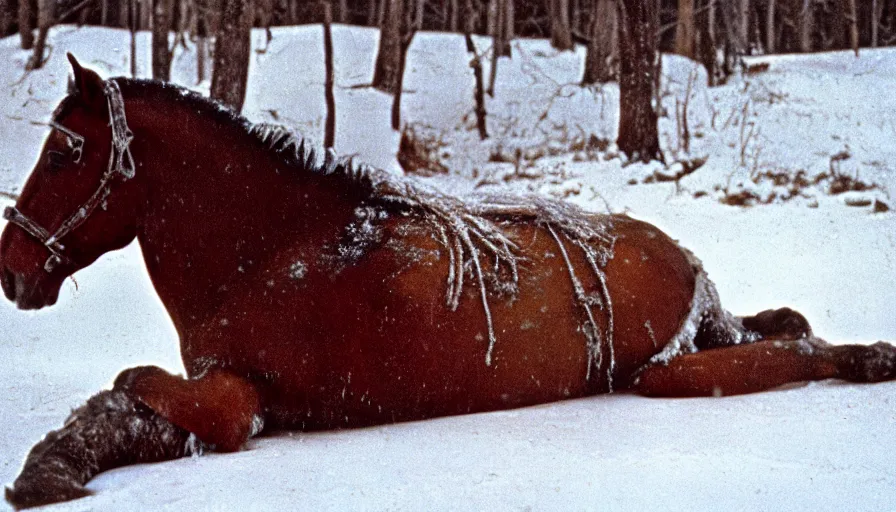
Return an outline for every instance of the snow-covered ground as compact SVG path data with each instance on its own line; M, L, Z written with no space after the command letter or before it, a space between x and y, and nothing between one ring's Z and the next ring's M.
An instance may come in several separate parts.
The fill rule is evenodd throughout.
M769 58L769 70L714 89L704 88L692 62L666 56L662 138L669 160L707 158L707 164L678 183L628 185L664 168L658 164L625 166L612 149L596 153L583 148L583 139L615 139L617 88L578 88L582 53L557 54L543 41L516 42L514 59L499 63L496 97L488 103L491 140L479 144L472 115L472 76L461 37L420 33L411 48L405 85L404 120L445 142L441 151L453 174L428 181L456 193L507 187L563 197L593 210L623 212L653 222L701 256L727 307L740 315L786 304L805 313L819 335L837 343L896 339L896 215L845 204L878 200L896 208L896 96L890 93L896 73L896 50L865 51L858 60L847 53ZM581 509L600 510L896 510L896 383L867 386L825 382L757 395L718 399L653 400L627 395L588 398L526 409L348 431L274 436L251 441L249 451L126 468L103 474L89 485L97 496L57 506L56 510L388 509L403 510ZM0 304L0 482L11 484L28 449L48 430L59 427L69 410L106 385L123 368L148 363L181 372L175 334L145 274L137 247L108 255L66 284L56 307L36 313L19 312L6 302ZM26 55L13 37L0 41L0 192L15 193L29 172L47 129L41 125L66 91L66 50L107 77L129 70L127 32L61 26L51 34L52 56L44 71L24 74ZM278 29L267 52L253 55L245 111L252 120L284 122L319 140L324 122L321 27ZM388 129L390 97L361 86L371 79L377 32L368 29L335 27L337 78L337 150L395 171L398 137ZM829 196L825 179L804 188L803 197L745 209L720 204L721 197L747 190L762 200L783 191L761 177L766 170L792 175L803 169L810 180L833 171L878 186L871 190ZM207 92L208 81L195 85L195 53L178 49L174 64L174 81ZM690 76L696 77L687 106L692 146L684 152L676 135L676 100L683 104ZM138 66L142 77L149 71L148 38L141 34ZM496 153L519 163L488 162ZM11 203L0 193L0 207Z

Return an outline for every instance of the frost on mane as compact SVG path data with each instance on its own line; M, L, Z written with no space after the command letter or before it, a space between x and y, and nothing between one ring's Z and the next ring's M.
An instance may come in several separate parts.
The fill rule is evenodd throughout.
M445 249L449 259L445 297L446 306L453 311L457 309L469 274L477 287L486 322L488 341L485 364L491 366L497 338L493 324L489 297L518 293L520 249L501 227L520 220L533 223L549 233L557 246L567 270L582 319L581 329L588 349L587 379L597 378L598 372L605 372L611 391L613 387L612 374L615 368L612 301L608 289L604 269L613 256L613 217L588 213L570 204L537 196L524 197L493 195L471 197L464 201L441 193L427 186L345 158L340 158L330 149L316 150L299 135L282 126L264 123L249 127L250 133L282 158L287 166L324 175L341 176L363 187L367 195L364 208L359 209L356 223L348 226L347 231L359 243L339 248L348 259L355 259L367 240L376 239L376 226L370 223L383 218L390 213L417 215L431 227L435 237ZM599 284L597 290L586 290L570 256L571 251L580 251L588 263L586 271L591 273ZM606 312L608 327L602 330L595 318L594 308Z

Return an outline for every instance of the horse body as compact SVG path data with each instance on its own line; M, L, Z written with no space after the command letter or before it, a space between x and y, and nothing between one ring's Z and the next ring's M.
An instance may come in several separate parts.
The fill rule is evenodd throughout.
M98 472L124 464L167 459L193 452L202 444L223 451L235 450L264 429L318 429L361 426L515 407L626 389L647 395L687 396L754 392L794 381L833 378L870 382L896 378L896 349L887 344L833 347L814 337L804 317L787 308L738 319L725 312L697 259L652 225L621 216L592 214L542 199L486 198L470 205L326 155L322 161L285 130L251 125L191 93L157 83L117 79L105 82L72 59L76 88L54 113L54 130L18 202L0 242L0 283L7 297L26 310L54 304L64 278L136 238L141 246L149 275L179 334L186 379L149 366L122 371L111 391L103 391L33 449L7 500L20 507L83 497L85 483ZM71 153L73 164L57 157Z
M471 266L466 267L467 286L455 312L443 299L450 258L436 231L418 212L390 212L388 208L370 203L350 175L324 175L287 169L262 146L244 155L225 148L250 143L243 128L212 117L193 121L185 103L161 106L181 132L154 127L162 100L154 96L146 108L137 100L129 108L129 119L135 134L134 152L146 197L136 229L150 276L179 333L184 364L190 376L201 375L209 366L222 366L259 382L272 425L294 428L326 428L361 425L529 405L628 386L632 376L680 329L692 302L694 273L689 261L674 242L653 227L624 217L593 216L613 224L614 253L605 270L614 308L614 371L589 384L587 344L569 270L556 242L545 228L517 221L502 227L520 249L519 289L490 300L496 339L492 364L485 364L489 343L486 320ZM586 259L570 245L568 255L589 290L600 285L588 276ZM214 142L193 146L179 144L192 131L217 134ZM370 231L357 240L347 237L353 226L365 226ZM608 330L608 313L596 310L602 332ZM152 133L165 133L165 139L153 140Z

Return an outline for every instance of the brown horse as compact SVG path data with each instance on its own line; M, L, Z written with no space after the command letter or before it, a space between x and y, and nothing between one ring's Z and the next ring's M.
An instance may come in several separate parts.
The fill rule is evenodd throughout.
M110 390L99 393L33 448L6 499L19 508L86 496L85 483L100 471L126 464L171 459L206 448L232 452L262 430L343 428L510 408L621 390L656 396L726 395L761 391L791 382L832 378L869 382L896 379L896 350L890 344L831 346L815 337L803 316L787 308L738 319L724 311L698 260L655 227L624 216L595 215L546 199L493 197L465 203L325 153L321 159L297 137L279 127L253 125L200 96L168 84L120 78L105 81L70 57L75 77L69 94L54 112L48 141L15 207L4 212L10 222L0 240L0 281L6 296L24 310L54 305L63 280L107 252L139 240L150 277L178 332L187 379L150 366L125 370Z

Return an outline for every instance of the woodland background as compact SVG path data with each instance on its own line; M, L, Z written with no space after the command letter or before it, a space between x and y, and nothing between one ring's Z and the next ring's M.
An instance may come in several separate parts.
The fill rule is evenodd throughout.
M660 52L675 53L702 63L709 87L723 83L737 70L763 71L745 68L743 57L753 55L852 49L858 57L861 47L887 46L896 42L896 0L342 0L318 2L283 0L0 0L0 36L19 32L21 48L34 50L26 68L35 70L44 64L48 30L57 23L129 28L132 34L131 75L136 74L135 32L152 30L152 77L168 81L175 46L189 41L197 45L197 83L211 74L210 95L239 111L244 101L250 56L250 32L253 27L266 28L269 43L273 26L320 23L324 24L328 114L324 144L332 147L335 135L335 112L331 23L378 27L381 32L372 86L393 95L392 129L401 130L401 95L407 52L418 30L466 34L477 86L474 98L480 138L488 137L484 93L494 97L494 83L500 57L513 58L511 41L515 38L548 38L555 50L573 50L578 42L587 48L581 85L618 81L621 95L617 148L634 161L664 160L656 126L661 88ZM404 162L418 166L439 168L439 162L421 162L412 132L403 136ZM477 49L470 34L492 36L490 48ZM486 55L496 64L489 66L490 76L484 76L481 61ZM689 138L687 120L679 119L683 137ZM206 69L206 55L213 55L213 70Z

